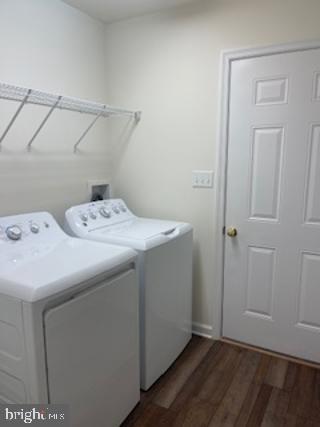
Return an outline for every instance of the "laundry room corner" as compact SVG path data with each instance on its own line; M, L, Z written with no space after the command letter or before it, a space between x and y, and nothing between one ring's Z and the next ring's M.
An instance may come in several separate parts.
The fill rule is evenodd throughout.
M89 200L88 180L109 182L111 173L108 120L100 120L90 131L82 141L76 154L73 149L75 144L92 120L91 116L68 111L55 110L36 136L29 151L27 147L48 112L50 108L29 104L24 107L1 142L0 163L0 181L1 215L15 214L29 211L50 210L62 224L64 211L72 204ZM106 74L104 27L102 23L60 1L44 2L40 0L31 0L27 2L16 0L2 0L0 7L0 53L1 59L0 82L66 96L99 102L106 102ZM0 126L0 135L3 135L19 104L1 99L0 104L1 121Z

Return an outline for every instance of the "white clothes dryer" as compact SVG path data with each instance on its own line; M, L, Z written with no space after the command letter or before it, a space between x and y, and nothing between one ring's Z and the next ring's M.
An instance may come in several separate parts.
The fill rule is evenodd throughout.
M15 403L64 403L70 405L71 427L115 427L119 425L139 401L139 327L137 271L135 267L136 253L131 249L72 238L64 233L50 214L42 212L0 218L0 403L6 404Z
M72 235L87 239L130 247L138 251L139 257L140 291L140 356L141 388L147 390L170 366L183 350L191 337L192 297L192 253L193 231L190 224L137 217L128 208L122 199L111 199L73 207L67 210L65 229Z

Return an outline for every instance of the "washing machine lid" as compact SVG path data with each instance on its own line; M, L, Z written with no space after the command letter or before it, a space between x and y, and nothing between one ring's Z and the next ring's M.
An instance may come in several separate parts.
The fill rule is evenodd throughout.
M135 249L142 250L146 250L167 242L183 234L192 229L189 224L171 221L167 221L136 217L136 218L117 225L96 229L89 232L91 238L116 244L127 245Z
M146 240L151 239L160 235L167 235L173 232L180 224L175 222L149 219L143 218L138 218L124 223L117 226L112 227L108 230L109 229L104 230L105 233L109 233L115 236L124 237L129 239L138 240Z
M0 293L31 302L42 299L82 283L122 265L134 261L136 254L132 249L111 245L104 245L100 243L82 240L67 236L60 228L50 214L32 214L31 223L29 215L21 215L13 217L0 218ZM7 235L7 229L13 225L23 231L19 240L11 240ZM36 233L30 231L31 224L37 224L40 230Z

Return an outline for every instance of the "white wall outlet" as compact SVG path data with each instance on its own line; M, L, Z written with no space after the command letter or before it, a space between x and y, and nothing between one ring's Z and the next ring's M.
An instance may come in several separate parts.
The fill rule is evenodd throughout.
M211 170L196 170L192 171L192 187L199 188L212 188L213 186L213 171Z

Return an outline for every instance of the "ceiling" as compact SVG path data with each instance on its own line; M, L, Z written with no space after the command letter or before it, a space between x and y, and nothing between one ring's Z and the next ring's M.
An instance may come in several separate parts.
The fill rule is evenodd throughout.
M185 3L189 3L195 0L62 0L66 3L78 9L95 18L108 23L150 13L156 12L164 9L174 7Z

